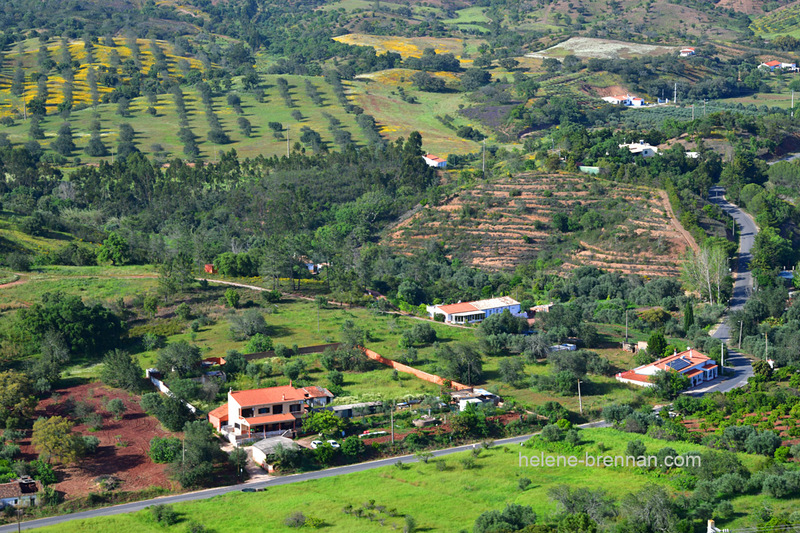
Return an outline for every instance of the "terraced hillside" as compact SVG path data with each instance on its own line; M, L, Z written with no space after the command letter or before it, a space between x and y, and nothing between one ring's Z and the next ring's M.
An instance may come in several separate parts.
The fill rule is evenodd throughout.
M689 244L677 222L670 217L665 198L656 191L607 182L582 175L547 175L527 174L475 186L446 201L442 205L423 209L388 232L386 241L401 251L422 247L427 239L433 238L446 243L452 256L475 266L491 269L509 269L536 258L543 248L562 259L566 268L582 265L594 265L613 271L651 275L677 275L678 259Z
M791 35L797 37L800 33L800 2L795 2L782 8L770 12L754 20L750 27L753 32L764 37L773 37L779 35Z

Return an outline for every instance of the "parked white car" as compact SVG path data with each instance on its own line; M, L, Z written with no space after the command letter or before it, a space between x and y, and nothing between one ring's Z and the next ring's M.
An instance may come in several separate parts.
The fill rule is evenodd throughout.
M327 442L332 448L337 449L335 448L340 448L340 444L337 441L333 440L328 440Z
M316 449L320 446L323 445L323 441L317 440L313 441L310 444L311 449Z

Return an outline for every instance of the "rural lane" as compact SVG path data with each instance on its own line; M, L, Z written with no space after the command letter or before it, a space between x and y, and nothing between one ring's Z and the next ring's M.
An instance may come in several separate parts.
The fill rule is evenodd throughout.
M402 456L299 474L277 477L267 481L245 483L134 502L86 511L26 521L20 524L20 528L24 530L57 525L71 521L136 512L156 504L171 504L206 499L246 489L262 489L312 480L366 471L395 464L399 461L405 463L415 463L419 460L413 455ZM433 457L441 457L460 452L468 451L481 445L476 443L440 450L432 451ZM521 444L537 433L495 440L495 445ZM602 420L579 425L580 428L610 427L610 423ZM17 530L18 524L0 525L0 533L11 533ZM514 460L515 456L511 455L508 460Z
M750 270L751 252L758 229L752 217L724 198L725 189L721 187L712 187L709 192L709 200L720 207L735 220L739 228L740 244L738 258L737 274L734 281L732 297L729 303L729 311L741 310L753 291L753 278ZM749 377L753 376L753 369L749 359L730 348L738 344L738 331L733 332L725 320L711 336L726 343L730 347L726 357L734 366L734 377L705 387L701 385L691 390L687 393L698 397L711 392L726 392L738 387L745 386Z

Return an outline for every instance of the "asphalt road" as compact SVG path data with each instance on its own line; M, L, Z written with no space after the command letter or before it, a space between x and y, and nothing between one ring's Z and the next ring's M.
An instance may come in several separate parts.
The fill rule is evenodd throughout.
M740 310L753 292L753 278L750 270L751 252L758 229L753 219L736 206L728 202L724 197L724 187L712 187L709 192L709 200L718 205L735 220L739 228L740 244L737 273L734 283L732 298L729 304L729 310ZM731 349L725 353L726 360L734 364L735 377L720 382L708 387L688 393L697 396L712 392L726 392L738 387L746 385L748 378L753 375L753 369L749 359L740 354L733 349L738 343L738 331L731 332L728 324L724 321L712 336L726 343Z
M246 483L170 496L167 496L75 513L44 518L22 522L20 528L24 530L56 525L75 520L114 515L139 511L151 505L178 503L206 499L244 489L261 489L358 472L394 465L399 461L406 463L413 463L419 461L413 454L311 472L279 477L262 482ZM431 452L435 458L470 450L481 445L476 443ZM520 436L496 440L494 445L522 444L535 433ZM609 427L609 424L602 420L578 426L584 428ZM17 524L0 526L0 533L9 533L17 531Z

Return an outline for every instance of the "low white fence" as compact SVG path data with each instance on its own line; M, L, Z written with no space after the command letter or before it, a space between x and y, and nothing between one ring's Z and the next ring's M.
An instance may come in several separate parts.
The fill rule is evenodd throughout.
M146 369L146 376L157 389L165 394L175 398L175 396L168 387L167 387L165 383L157 378L152 374L158 373L158 369ZM195 414L198 412L198 409L189 403L185 401L181 400L182 404L183 402L191 412Z

